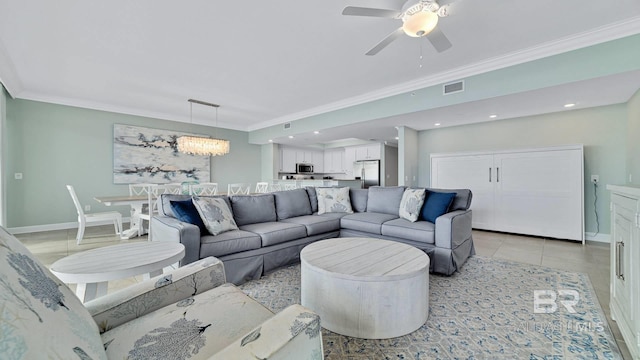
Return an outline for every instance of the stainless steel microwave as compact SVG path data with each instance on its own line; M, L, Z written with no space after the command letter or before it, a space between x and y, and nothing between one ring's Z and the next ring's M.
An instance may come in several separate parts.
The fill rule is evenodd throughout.
M301 174L312 174L314 173L314 169L313 164L303 163L297 163L296 166L296 173Z

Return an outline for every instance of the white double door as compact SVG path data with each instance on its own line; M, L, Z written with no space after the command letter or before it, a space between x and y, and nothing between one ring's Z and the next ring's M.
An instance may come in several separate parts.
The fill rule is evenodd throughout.
M437 188L470 188L473 194L471 207L474 228L576 240L582 241L584 236L583 183L583 153L582 146L506 152L431 155L431 186Z

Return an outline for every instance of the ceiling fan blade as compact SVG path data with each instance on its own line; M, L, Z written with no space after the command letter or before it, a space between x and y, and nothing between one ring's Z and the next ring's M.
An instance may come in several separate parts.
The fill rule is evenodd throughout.
M349 6L345 7L342 13L343 15L360 16L380 17L385 18L398 18L403 14L397 10L379 9L373 8L357 7Z
M402 28L402 26L390 34L381 41L365 54L371 56L376 54L387 46L396 39L401 36L404 32Z
M426 36L429 41L433 45L437 52L442 52L452 47L451 43L441 30L437 27Z

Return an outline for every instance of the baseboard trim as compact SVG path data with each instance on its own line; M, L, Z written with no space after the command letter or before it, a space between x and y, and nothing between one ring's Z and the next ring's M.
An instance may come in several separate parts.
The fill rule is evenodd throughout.
M610 243L610 234L605 234L589 232L585 232L585 240L590 241L606 243Z
M7 231L12 234L20 234L40 232L60 230L74 229L78 228L78 222L69 222L67 223L61 223L29 226L19 227L7 228ZM112 221L106 220L107 221L91 223L88 227L106 225L110 225L114 223ZM123 223L127 223L130 222L130 218L123 218Z

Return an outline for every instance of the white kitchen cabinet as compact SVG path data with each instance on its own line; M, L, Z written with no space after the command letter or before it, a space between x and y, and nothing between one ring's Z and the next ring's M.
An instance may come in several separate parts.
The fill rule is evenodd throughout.
M306 163L314 165L314 172L323 173L324 165L324 156L323 151L282 146L280 149L280 172L287 173L296 173L296 163Z
M325 171L324 162L324 152L320 151L313 151L311 155L312 160L311 161L311 162L314 166L314 172L317 173L323 173L327 171Z
M280 148L280 172L287 173L296 173L296 164L297 158L296 160L297 153L295 149L284 147Z
M344 149L329 149L324 151L324 173L345 173L344 164Z
M348 179L353 179L354 177L354 164L356 160L356 152L355 147L346 147L345 149L344 158L345 178Z
M582 145L551 148L456 154L432 154L431 159L431 186L437 188L467 188L472 190L473 196L471 207L473 212L472 223L474 228L584 241L584 195L583 150Z
M628 348L634 359L640 358L640 188L608 185L607 189L611 191L611 218L610 267L611 271L610 286L610 302L611 318L615 320Z
M376 143L377 144L372 144L361 146L352 147L355 149L355 161L362 160L379 160L381 156L381 148L380 144Z

